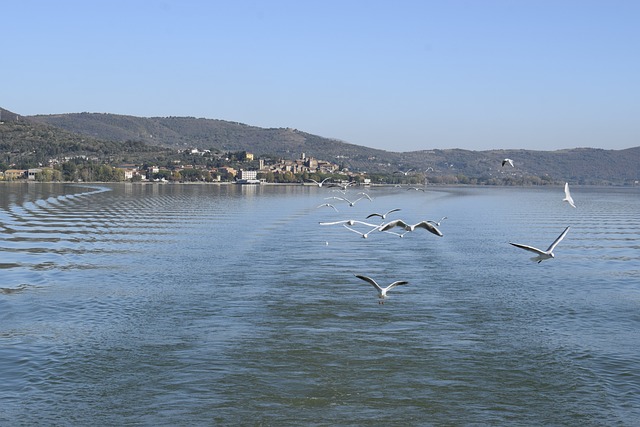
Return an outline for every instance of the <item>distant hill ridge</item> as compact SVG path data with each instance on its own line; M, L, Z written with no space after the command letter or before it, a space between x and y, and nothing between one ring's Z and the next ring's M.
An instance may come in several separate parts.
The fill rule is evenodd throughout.
M466 178L517 177L533 175L555 181L569 181L576 184L633 184L640 179L640 146L623 150L606 150L594 148L583 148L552 151L540 151L516 149L476 151L457 149L433 149L399 153L365 147L315 135L289 128L261 128L237 122L191 117L155 117L149 118L103 113L71 113L67 114L25 116L29 120L63 129L71 133L89 136L99 140L126 142L136 141L155 146L184 149L193 147L226 151L248 151L258 155L271 155L286 158L298 158L302 153L319 159L331 161L354 170L376 173L391 173L395 171L412 169L429 177L448 175L460 176L463 183ZM500 162L505 158L513 158L516 168L501 167Z

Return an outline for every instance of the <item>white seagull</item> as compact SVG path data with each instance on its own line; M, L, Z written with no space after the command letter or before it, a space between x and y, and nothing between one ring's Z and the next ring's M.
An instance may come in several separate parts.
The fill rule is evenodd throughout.
M344 227L349 230L360 235L362 238L366 239L370 233L374 231L379 230L379 226L376 225L371 228L370 230L365 233L359 231L353 228L346 224L343 224Z
M501 164L503 168L506 164L508 164L512 167L514 167L513 159L505 158L502 162Z
M337 208L333 205L329 203L325 203L318 206L316 207L318 208L325 207L329 207L333 208L336 212L339 212Z
M546 251L541 250L537 248L527 245L515 243L509 243L512 245L529 251L537 254L538 255L530 259L539 263L545 260L555 257L553 251L555 248L566 235L570 228L569 225L549 247Z
M400 170L396 172L399 173L400 173L404 175L405 176L407 176L412 170L413 172L413 169L409 169L406 171L402 171Z
M568 204L574 208L576 208L572 196L571 196L568 183L565 183L564 189L565 197L563 200L563 202L567 202Z
M379 225L377 225L361 221L350 219L348 220L344 220L328 222L320 222L319 225L327 226L328 225L345 225L352 226L357 224L366 226L375 227L379 227Z
M370 199L368 200L372 201L371 197L369 196L365 193L359 193L363 195L359 198L353 201L343 197L330 197L326 199L335 199L345 201L352 207L359 201L365 198Z
M442 237L443 235L435 226L428 221L422 221L416 224L411 225L406 223L402 220L395 220L385 224L379 226L379 231L387 231L395 227L400 227L404 229L408 232L412 232L417 228L422 228L438 236Z
M362 275L355 274L356 277L367 282L376 288L378 292L379 304L384 304L384 298L386 298L387 292L395 286L408 284L408 281L396 281L392 283L388 286L384 288L378 285L376 281L369 277Z
M373 213L367 216L366 218L370 218L376 216L380 217L383 219L385 219L388 214L398 211L402 210L398 208L394 208L396 209L392 209L383 214L377 213Z
M313 179L309 179L309 181L311 181L315 183L318 187L322 187L325 182L331 178L326 178L319 182Z

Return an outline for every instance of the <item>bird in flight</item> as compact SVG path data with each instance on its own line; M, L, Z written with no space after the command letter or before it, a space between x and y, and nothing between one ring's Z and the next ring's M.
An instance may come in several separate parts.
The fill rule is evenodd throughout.
M412 170L413 172L413 169L409 169L406 171L397 171L397 173L400 173L404 175L405 176L407 176Z
M503 167L507 164L508 164L512 167L514 167L514 164L512 159L506 158L502 161L502 167Z
M313 179L309 179L309 181L311 181L315 183L318 187L322 187L325 182L331 178L326 178L319 182Z
M346 198L342 197L338 197L334 196L326 199L335 199L345 201L352 207L359 201L365 198L370 199L368 200L372 201L371 197L365 193L359 193L363 195L362 196L352 201Z
M444 236L435 226L428 221L422 221L418 223L412 225L407 223L402 220L395 220L388 223L379 226L379 231L387 231L395 227L399 227L402 228L408 232L411 232L418 228L422 228L440 237Z
M563 202L567 202L568 204L574 208L576 208L574 201L570 193L569 187L568 183L565 183L564 189L565 197L563 200Z
M332 208L337 212L339 212L337 208L333 205L329 203L325 203L318 206L316 207L319 208L324 207L328 207Z
M398 211L402 210L398 208L394 208L396 209L392 209L383 214L377 213L373 213L369 215L366 217L367 219L375 216L382 217L380 218L385 219L388 214Z
M537 254L536 256L530 259L539 263L545 260L555 257L553 251L555 248L566 235L570 228L569 225L548 248L546 251L541 250L532 246L510 242L511 245L518 247Z
M386 298L387 292L391 289L396 286L408 284L408 281L396 281L392 283L388 286L383 288L373 279L367 276L361 275L356 274L355 276L360 279L370 284L375 287L378 292L379 304L384 304L384 299Z

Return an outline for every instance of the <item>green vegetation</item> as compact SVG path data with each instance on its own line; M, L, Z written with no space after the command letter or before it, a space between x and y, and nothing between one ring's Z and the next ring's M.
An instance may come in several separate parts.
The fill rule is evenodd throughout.
M235 122L187 117L144 118L109 114L82 113L45 116L22 117L0 108L3 121L0 125L0 171L11 169L52 168L37 177L43 180L92 180L115 181L147 178L161 180L192 181L233 180L235 176L230 170L259 170L259 161L274 168L257 176L269 182L304 182L311 178L318 180L330 176L335 180L363 180L366 176L372 183L403 184L540 185L555 184L567 181L577 184L618 185L636 185L640 179L640 147L623 150L607 150L587 148L554 151L506 150L473 151L456 149L442 150L428 150L400 153L362 147L288 128L264 129ZM308 157L336 165L337 173L314 174L299 170L293 171L274 167L284 160L299 159L303 153ZM508 157L514 159L515 167L501 167L501 160ZM134 168L140 172L132 177L125 176L125 170ZM397 171L413 169L407 176ZM248 156L248 152L254 153L255 160Z

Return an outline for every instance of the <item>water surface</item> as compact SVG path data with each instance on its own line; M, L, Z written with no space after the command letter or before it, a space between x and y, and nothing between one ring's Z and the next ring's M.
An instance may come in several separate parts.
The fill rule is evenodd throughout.
M571 188L577 209L562 203L562 187L518 188L431 187L425 192L394 188L366 188L372 198L349 207L330 189L307 186L7 184L0 186L0 399L0 424L25 425L611 425L632 426L640 423L640 190L632 188ZM321 226L318 222L355 219L401 207L387 219L403 219L410 223L447 216L441 225L442 239L421 229L402 237L374 231L366 240L341 226ZM530 261L531 254L508 244L516 241L545 249L568 225L572 229L556 249L556 258L538 264ZM406 279L410 284L393 289L382 306L373 288L353 275L366 274L384 284ZM316 206L330 202L340 211Z

